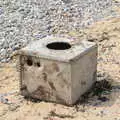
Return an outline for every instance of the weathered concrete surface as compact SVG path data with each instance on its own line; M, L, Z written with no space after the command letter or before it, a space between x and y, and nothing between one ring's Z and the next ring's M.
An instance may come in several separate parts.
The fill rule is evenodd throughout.
M34 42L26 47L19 51L20 76L21 92L24 96L31 96L31 97L47 101L51 101L64 104L70 105L75 103L83 93L85 93L92 85L95 81L96 79L97 57L97 47L95 43L90 42L86 41L82 41L79 43L75 44L71 44L71 39L55 37L50 36L41 40ZM59 50L47 49L46 45L52 42L57 42L55 41L62 42L66 42L72 45L70 49L63 50Z
M93 84L96 80L97 64L97 49L95 48L93 49L88 51L87 54L86 54L79 59L71 63L71 71L72 87L71 85L72 89L71 93L72 97L72 103L74 103L78 100L80 96L86 92L86 91L90 89Z

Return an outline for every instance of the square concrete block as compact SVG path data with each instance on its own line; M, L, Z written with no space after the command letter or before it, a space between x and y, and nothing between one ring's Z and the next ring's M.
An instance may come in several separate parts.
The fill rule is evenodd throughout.
M19 56L19 60L20 80L20 87L21 93L22 95L46 101L50 101L63 104L70 105L75 104L82 94L83 94L88 90L90 89L93 84L96 80L97 58L97 46L95 43L86 41L82 41L76 44L71 44L71 39L59 37L55 37L49 36L47 37L42 39L34 42L30 44L26 47L22 49L18 52Z

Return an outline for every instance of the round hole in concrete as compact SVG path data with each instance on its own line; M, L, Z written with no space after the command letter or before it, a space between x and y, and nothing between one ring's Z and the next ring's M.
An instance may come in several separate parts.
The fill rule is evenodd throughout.
M27 59L27 64L28 66L32 66L33 65L33 61L31 59Z
M47 48L57 50L64 50L72 48L70 47L72 46L68 43L66 42L54 42L47 44Z
M39 62L36 63L37 67L40 67L41 66Z

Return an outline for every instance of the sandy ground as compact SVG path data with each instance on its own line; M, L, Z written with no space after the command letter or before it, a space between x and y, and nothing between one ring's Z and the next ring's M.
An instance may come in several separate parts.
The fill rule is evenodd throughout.
M99 96L98 94L93 95L94 91L91 92L88 96L83 102L78 102L78 104L72 107L69 107L53 103L49 103L25 99L19 94L19 83L18 74L16 71L15 60L14 60L9 63L4 64L0 64L0 95L1 95L5 94L3 98L7 98L0 103L0 120L64 120L116 120L120 120L120 19L118 18L114 18L114 19L102 21L95 24L89 27L88 29L77 32L75 31L70 31L72 32L68 35L75 36L82 38L90 40L88 41L93 41L97 43L99 48L98 53L98 80L104 81L108 81L109 83L112 87L112 89L108 87L104 86L106 89L101 92ZM98 86L102 86L100 85L105 83L103 82L104 83L99 83ZM119 9L115 9L118 10L119 12ZM4 101L7 100L8 98L8 101Z

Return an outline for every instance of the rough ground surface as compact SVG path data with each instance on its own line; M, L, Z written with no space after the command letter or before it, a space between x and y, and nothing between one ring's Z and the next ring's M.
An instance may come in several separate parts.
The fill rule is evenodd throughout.
M118 18L114 18L110 20L105 20L97 23L84 30L72 30L66 34L74 38L75 38L75 42L77 43L76 38L79 38L81 40L86 39L90 41L95 41L98 45L99 48L98 53L98 81L95 86L91 91L89 94L84 95L77 105L70 107L65 106L52 103L47 103L33 100L25 99L21 96L19 94L19 82L16 70L15 63L16 60L12 60L11 62L7 63L0 63L0 116L0 120L73 120L120 120L120 19ZM120 15L120 9L119 5L120 0L113 0L116 5L114 8L118 15Z
M116 16L115 12L108 9L111 9L111 0L0 0L0 57L1 55L0 60L2 62L8 62L13 51L17 50L22 47L29 43L30 41L35 40L36 40L50 34L56 34L66 33L71 30L75 30L93 23L93 22L98 20L106 16L107 16L111 15L112 17Z
M19 94L19 82L15 66L15 60L14 60L9 63L5 64L1 63L0 66L0 91L1 95L5 93L10 93L3 98L5 98L1 104L0 102L0 120L73 120L120 120L120 65L120 20L119 18L115 18L113 19L100 22L99 22L91 26L87 29L85 30L75 31L71 31L68 35L76 38L87 39L90 41L94 41L98 44L99 48L98 65L98 82L97 82L95 87L90 93L85 95L78 103L78 104L72 107L69 107L52 103L47 103L33 100L25 99L21 96ZM4 101L8 99L8 102ZM77 42L79 41L75 41L73 42Z

